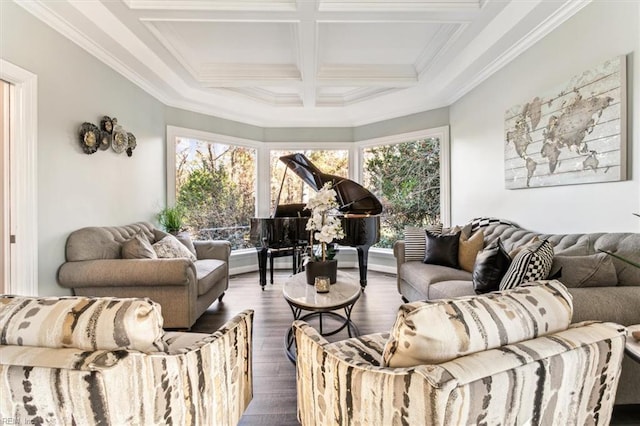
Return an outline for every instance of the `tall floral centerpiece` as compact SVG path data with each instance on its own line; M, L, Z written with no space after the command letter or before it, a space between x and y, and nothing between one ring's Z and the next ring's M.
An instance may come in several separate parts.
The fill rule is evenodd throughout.
M316 276L329 276L331 284L336 282L337 268L337 260L327 258L327 245L333 242L337 238L343 238L344 234L340 219L330 213L338 207L337 199L337 195L330 183L326 183L306 204L305 209L311 210L311 216L307 223L306 228L311 234L311 259L306 266L307 283L313 284ZM313 240L320 242L321 248L321 255L318 259L314 259Z

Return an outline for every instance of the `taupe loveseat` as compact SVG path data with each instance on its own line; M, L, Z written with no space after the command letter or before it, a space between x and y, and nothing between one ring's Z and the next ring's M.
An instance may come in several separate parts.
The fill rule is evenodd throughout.
M555 256L585 256L594 255L604 250L614 253L636 262L640 262L640 233L611 233L559 234L551 235L526 230L506 220L491 218L478 218L470 222L473 233L481 228L484 233L484 247L488 246L499 238L507 252L525 244L537 235L542 240L547 239L553 244ZM627 326L640 323L640 269L612 257L615 272L599 286L572 288L568 289L573 298L573 323L591 320L612 322ZM398 241L394 247L394 255L397 261L397 283L399 292L406 301L429 300L475 295L471 272L438 265L426 264L419 260L406 261L405 256L405 241ZM626 356L623 363L622 375L616 399L616 404L640 404L640 364ZM561 276L557 279L562 282Z
M71 232L66 243L66 262L59 268L58 281L61 286L72 289L74 294L80 296L148 297L161 305L165 328L189 329L216 299L221 300L229 284L228 264L231 248L229 241L193 241L196 261L185 258L139 259L122 259L122 243L133 238L136 234L141 233L152 243L167 235L147 222L140 222L131 225L110 227L87 227Z

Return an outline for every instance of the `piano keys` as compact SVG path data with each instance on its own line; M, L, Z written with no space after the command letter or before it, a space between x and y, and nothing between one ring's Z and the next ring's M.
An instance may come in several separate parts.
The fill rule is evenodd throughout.
M329 181L337 194L338 209L343 215L341 219L345 237L335 242L341 245L356 247L358 255L358 262L361 288L365 288L367 284L367 268L369 248L380 240L380 219L379 215L382 211L382 205L372 193L355 182L342 177L323 173L302 154L298 153L278 158L287 166L285 173L290 169L313 189L317 191ZM267 253L269 248L292 248L295 253L300 253L309 243L309 231L305 230L310 212L304 209L304 204L279 204L281 186L274 213L268 218L251 218L250 240L255 246L257 251L260 275L260 284L263 290L266 283L266 271Z

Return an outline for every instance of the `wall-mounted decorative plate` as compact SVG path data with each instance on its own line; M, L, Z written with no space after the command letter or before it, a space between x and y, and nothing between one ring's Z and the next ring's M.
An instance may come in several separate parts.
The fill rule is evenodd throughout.
M95 153L98 149L101 142L101 132L99 128L93 124L88 122L86 122L81 125L79 133L80 133L80 141L83 151L87 154L91 154Z
M111 146L113 150L117 153L122 153L127 149L128 145L128 136L126 132L122 130L114 130L112 137L112 141Z

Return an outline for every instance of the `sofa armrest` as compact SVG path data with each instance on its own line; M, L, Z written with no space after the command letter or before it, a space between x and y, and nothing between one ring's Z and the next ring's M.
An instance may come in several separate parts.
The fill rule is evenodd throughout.
M229 260L231 249L231 243L228 241L218 240L214 241L208 240L210 241L193 241L196 251L197 259L215 259L228 262Z
M606 287L567 288L573 297L573 322L577 322L594 320L601 321L614 322L626 326L640 323L640 286L612 286Z
M196 282L196 271L194 263L184 258L176 258L174 259L105 259L67 262L62 265L58 272L58 281L61 286L69 288L107 286L143 286L186 285Z
M398 240L394 243L393 248L393 252L394 256L397 260L397 262L398 266L405 262L405 241L403 240Z

